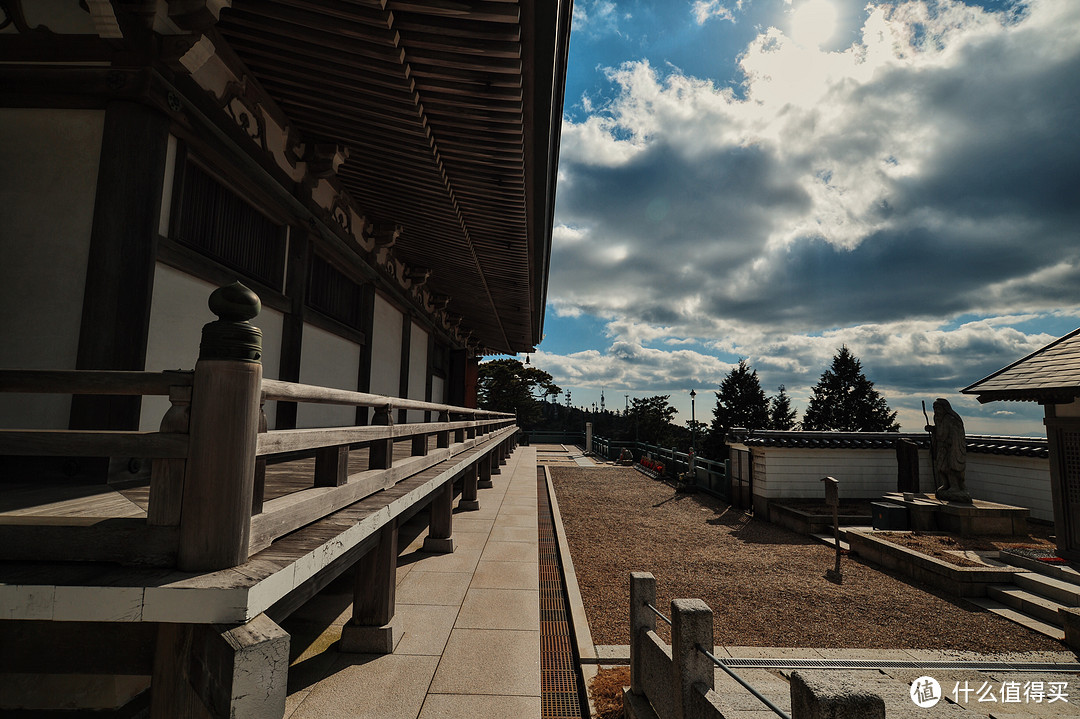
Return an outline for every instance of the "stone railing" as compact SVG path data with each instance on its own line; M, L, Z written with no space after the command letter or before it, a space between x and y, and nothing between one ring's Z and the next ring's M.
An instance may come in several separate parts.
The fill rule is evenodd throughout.
M656 608L656 581L650 573L632 572L630 576L630 635L631 686L624 691L624 710L629 719L724 719L723 698L715 691L715 671L723 670L777 715L785 719L816 719L826 717L859 717L863 719L885 719L884 700L875 694L858 690L847 683L830 678L826 672L798 671L791 674L791 716L765 697L713 655L713 612L701 599L673 599L670 620ZM656 632L657 617L671 624L671 646L666 645Z

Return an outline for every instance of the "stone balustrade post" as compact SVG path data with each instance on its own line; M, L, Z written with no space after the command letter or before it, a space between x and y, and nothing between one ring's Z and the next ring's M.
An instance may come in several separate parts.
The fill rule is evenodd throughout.
M705 649L711 652L713 648L713 613L706 603L699 599L676 599L671 602L672 640L671 644L674 711L674 719L705 719L713 717L715 713L697 712L704 704L700 701L694 702L694 694L702 695L705 691L714 689L714 663L699 650Z
M642 643L645 632L656 630L656 616L646 605L655 605L656 597L656 581L653 575L647 572L631 572L630 579L630 651L631 673L631 691L638 696L644 695Z
M187 571L210 571L235 566L247 560L256 463L255 453L260 422L262 367L261 331L248 322L259 313L262 304L256 294L239 282L214 291L210 296L209 307L219 319L204 326L199 356L194 373L190 411L189 451L185 470L180 529L178 568Z

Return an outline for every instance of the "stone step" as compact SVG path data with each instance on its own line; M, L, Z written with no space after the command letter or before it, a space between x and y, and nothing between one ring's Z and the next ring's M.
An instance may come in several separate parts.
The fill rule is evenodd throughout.
M1068 565L1060 564L1053 564L1003 551L999 555L1000 561L1040 574L1073 584L1080 585L1080 572Z
M1074 607L1080 606L1080 585L1075 584L1038 573L1030 572L1017 572L1014 576L1014 582L1019 587L1067 606Z
M811 535L817 540L830 547L835 547L834 534L829 534L820 533ZM850 550L850 544L842 539L840 539L840 548L846 551ZM841 532L841 536L843 536L843 532Z
M1017 610L994 599L978 597L976 598L966 598L969 602L1009 620L1059 641L1064 641L1064 631L1058 626L1049 624Z
M1009 585L987 585L987 596L1042 621L1060 627L1061 623L1057 612L1064 605L1011 584Z

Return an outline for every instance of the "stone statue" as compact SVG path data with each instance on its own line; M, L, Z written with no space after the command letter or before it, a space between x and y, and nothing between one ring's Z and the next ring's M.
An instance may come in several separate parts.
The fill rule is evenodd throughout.
M950 403L944 398L939 398L933 402L934 416L934 425L927 424L925 428L931 435L931 452L935 478L938 484L935 495L939 501L972 504L971 497L965 486L966 456L966 439L963 420L951 407Z

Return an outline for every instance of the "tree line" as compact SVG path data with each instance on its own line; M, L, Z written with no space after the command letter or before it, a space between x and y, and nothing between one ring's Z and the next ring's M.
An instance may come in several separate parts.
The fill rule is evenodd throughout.
M620 410L593 411L572 405L570 395L555 384L550 374L510 358L480 364L478 379L478 406L499 411L517 412L519 425L526 430L555 431L582 431L586 420L593 423L594 434L618 441L637 441L683 449L694 443L703 457L726 458L726 437L732 428L784 430L837 431L898 431L896 415L862 370L861 361L843 345L812 389L810 400L800 422L783 384L774 396L766 396L756 371L743 358L719 384L711 423L687 421L684 426L673 423L677 410L669 404L670 394L633 399ZM557 401L565 394L564 403Z

